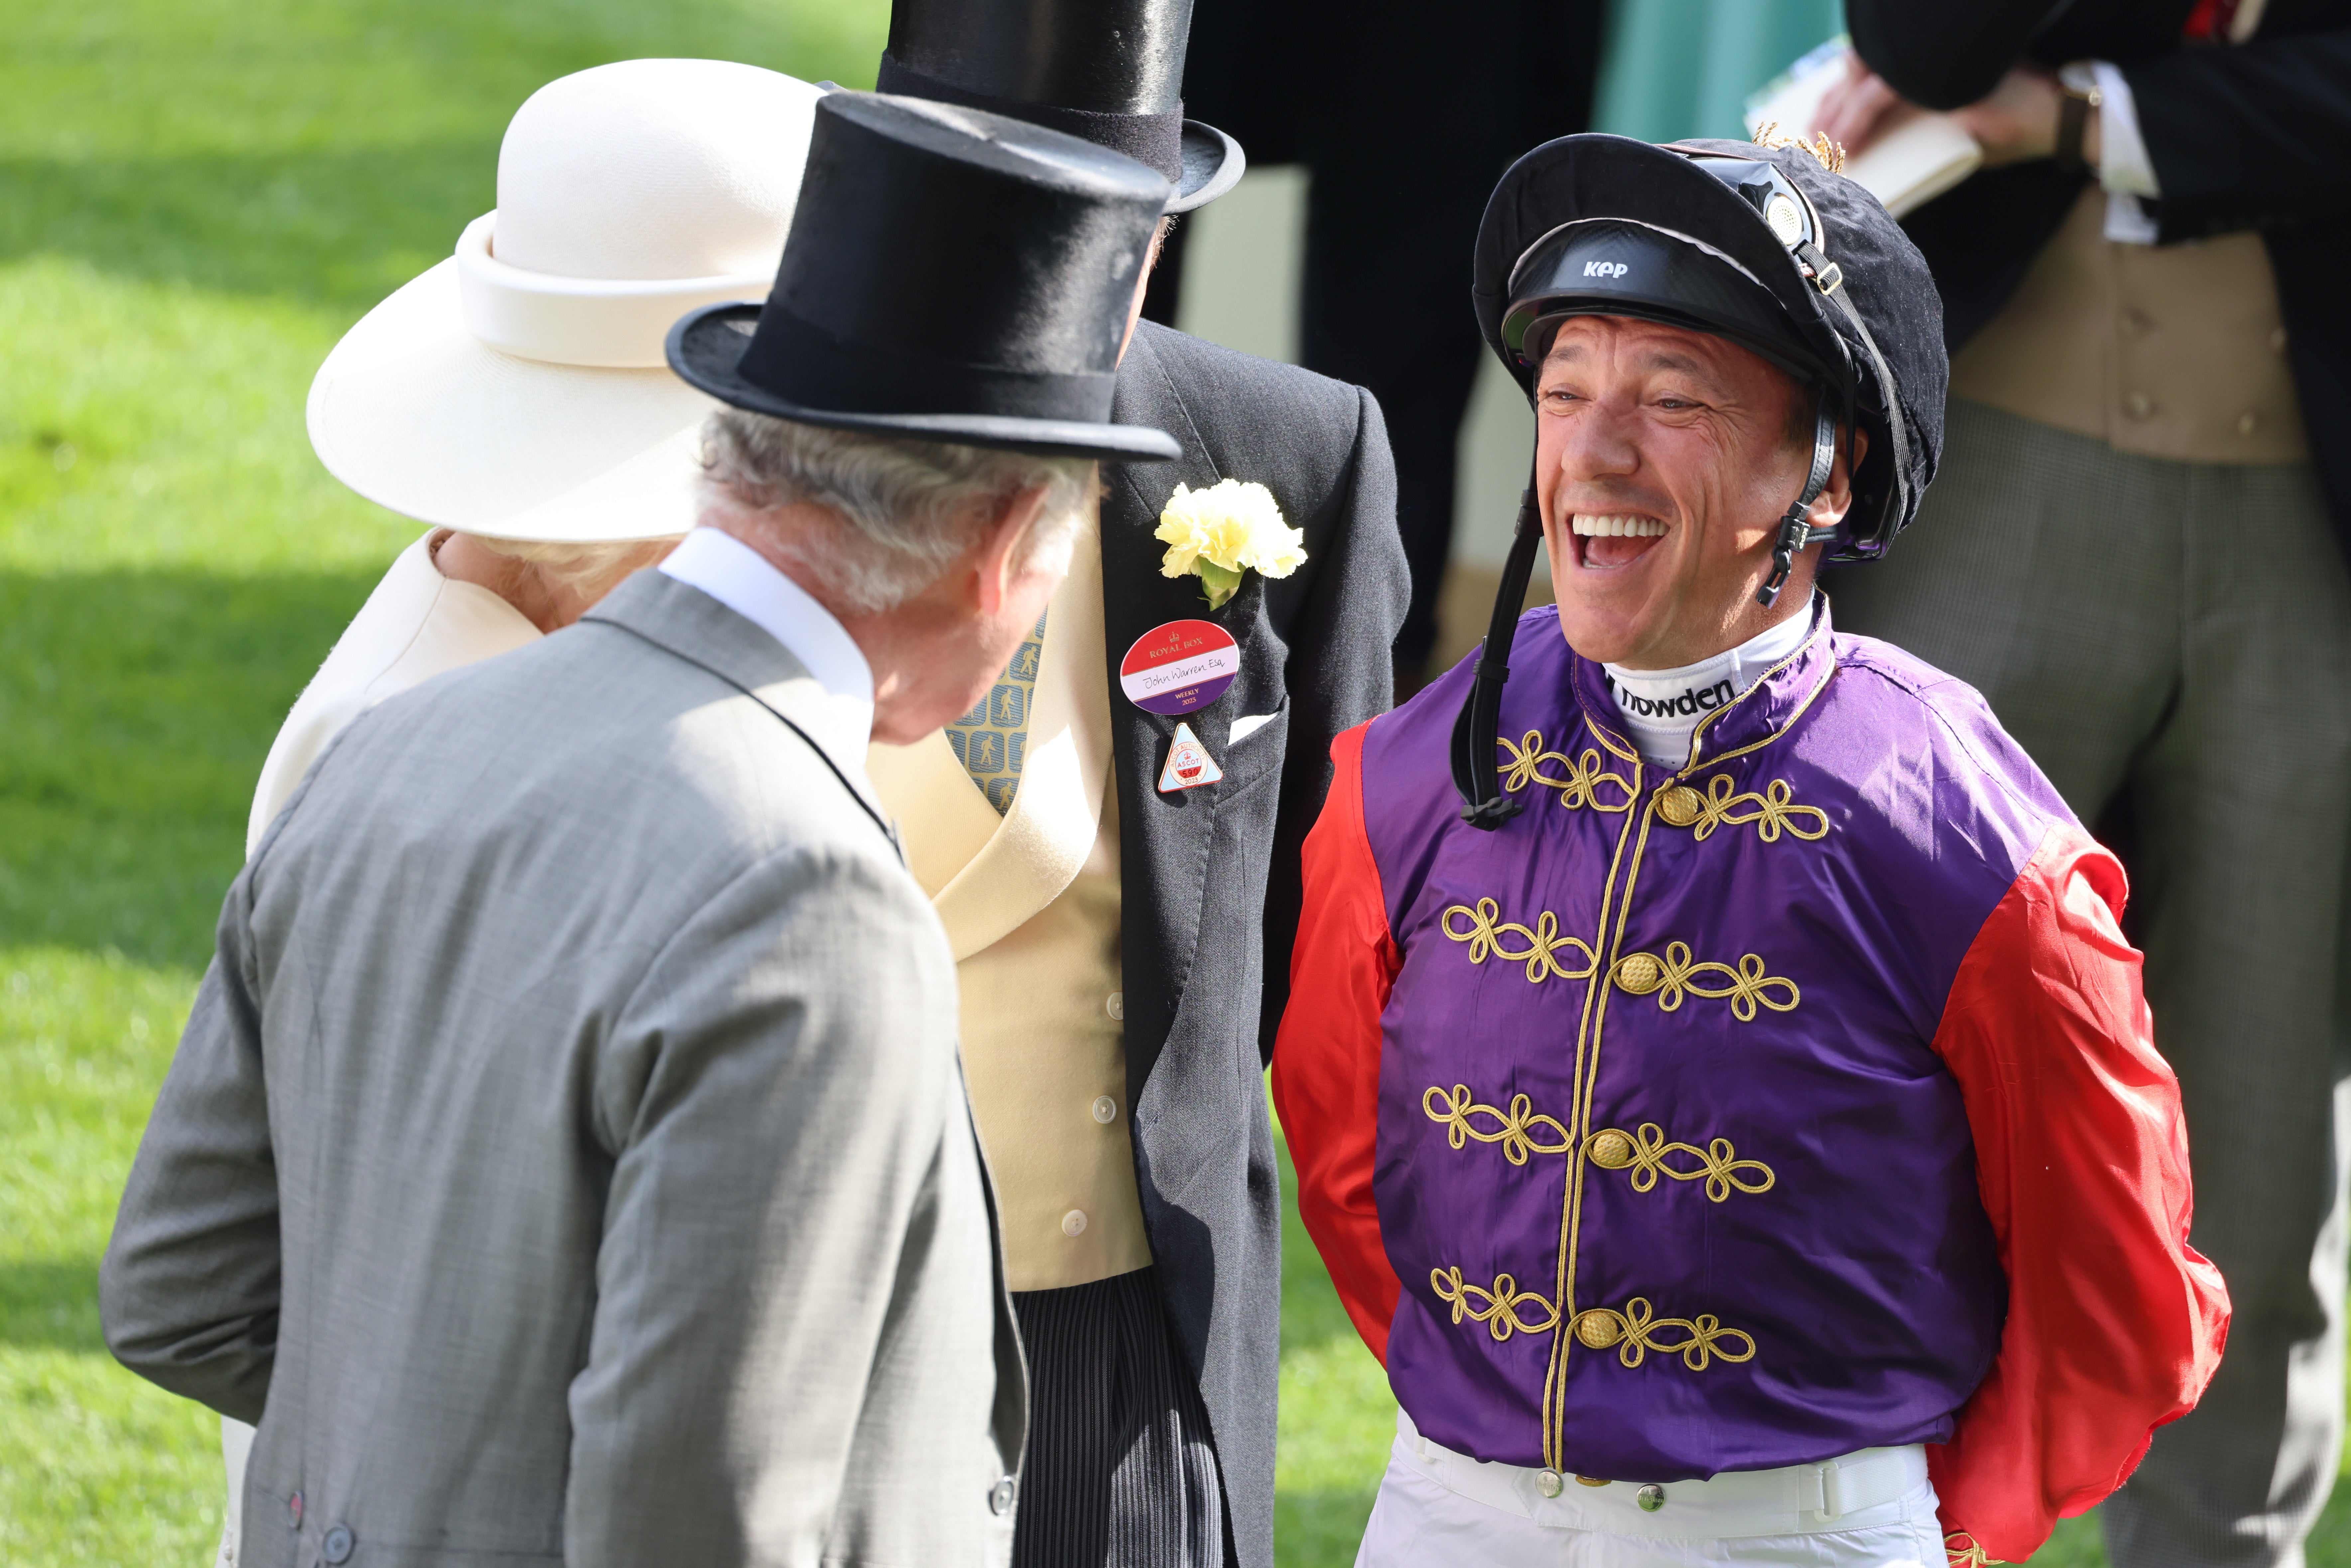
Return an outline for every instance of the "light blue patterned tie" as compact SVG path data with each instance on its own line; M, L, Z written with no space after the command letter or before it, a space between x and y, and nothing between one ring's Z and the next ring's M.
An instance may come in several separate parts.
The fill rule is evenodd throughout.
M957 758L999 816L1008 811L1018 790L1047 618L1041 614L1029 638L1021 644L986 697L970 710L945 727L946 735Z

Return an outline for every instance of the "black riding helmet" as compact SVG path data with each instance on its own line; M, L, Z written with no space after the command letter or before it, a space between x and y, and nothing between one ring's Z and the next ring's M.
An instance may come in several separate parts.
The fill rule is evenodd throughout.
M1800 144L1769 149L1747 142L1700 140L1665 146L1590 133L1554 141L1520 158L1499 183L1479 226L1472 299L1484 337L1532 402L1535 374L1562 321L1578 313L1631 316L1722 336L1750 349L1819 392L1812 472L1783 519L1764 603L1775 597L1797 549L1826 539L1831 560L1875 559L1912 519L1939 453L1948 371L1938 298L1922 257L1877 200ZM1542 530L1531 475L1489 635L1454 737L1452 766L1468 822L1498 829L1519 807L1500 792L1492 761L1509 650ZM1837 427L1865 431L1869 442L1845 518L1834 532L1810 530L1803 516L1831 474Z

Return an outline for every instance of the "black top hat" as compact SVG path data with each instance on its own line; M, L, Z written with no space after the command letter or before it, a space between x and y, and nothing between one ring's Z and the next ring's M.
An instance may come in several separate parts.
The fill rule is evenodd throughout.
M1129 155L1162 172L1177 188L1164 210L1179 214L1204 205L1236 184L1247 164L1239 145L1219 130L1182 117L1181 89L1194 0L893 0L888 40L879 70L877 90L982 109L1047 125Z
M1161 430L1109 423L1116 371L1136 290L1168 186L1146 166L1075 138L1014 119L934 103L841 90L818 103L803 183L775 284L766 305L726 304L691 312L670 330L667 361L686 382L738 408L814 424L1040 454L1134 459L1175 458L1180 448Z

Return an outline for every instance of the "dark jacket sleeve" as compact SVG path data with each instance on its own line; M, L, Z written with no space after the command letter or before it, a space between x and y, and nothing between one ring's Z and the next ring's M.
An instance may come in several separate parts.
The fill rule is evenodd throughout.
M1906 99L1933 110L1950 110L1973 103L1988 95L2010 68L2027 57L2032 44L2054 16L2065 8L2065 0L1980 0L1969 5L1920 4L1918 0L1847 0L1847 20L1854 48L1864 61Z
M1380 407L1369 392L1355 388L1359 413L1348 462L1340 522L1322 551L1290 633L1287 685L1290 707L1281 789L1263 921L1265 953L1259 1051L1269 1062L1289 992L1290 959L1302 898L1301 856L1304 841L1319 815L1332 779L1331 745L1337 736L1393 706L1392 645L1409 601L1410 580L1396 522L1394 462Z
M249 923L252 866L233 883L218 929L217 946L134 1162L99 1278L99 1309L107 1343L122 1364L162 1387L243 1421L258 1423L271 1382L279 1316L280 1270L278 1189L265 1085Z
M2351 206L2351 173L2346 173L2342 150L2351 140L2351 26L2264 38L2233 47L2183 48L2123 67L2161 194L2162 225L2166 239L2252 227Z
M1848 16L1855 48L1902 96L1934 110L1958 109L1987 96L2011 67L2029 59L2049 68L2077 57L2116 61L2128 82L2161 194L2157 214L2164 241L2258 227L2270 228L2351 208L2351 183L2335 152L2351 133L2351 6L2329 0L2267 18L2262 35L2240 47L2199 47L2180 42L2176 5L2064 4L2059 0L1991 0L1967 6L1919 5L1911 0L1849 0Z

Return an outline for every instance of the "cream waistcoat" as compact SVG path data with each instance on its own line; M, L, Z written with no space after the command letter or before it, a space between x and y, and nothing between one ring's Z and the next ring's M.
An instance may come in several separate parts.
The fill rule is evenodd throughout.
M2259 235L2248 232L2165 246L2117 244L2104 238L2105 194L2095 185L2085 191L2058 234L2043 247L2009 302L1952 360L1950 394L2104 441L2119 451L2183 461L2226 463L2306 461L2308 453L2269 257Z
M873 746L867 771L885 808L896 818L911 869L933 899L958 961L964 1064L974 1112L996 1188L1010 1289L1029 1291L1086 1283L1151 1264L1134 1173L1119 994L1121 895L1117 810L1110 790L1111 739L1098 534L1089 526L1049 610L1019 791L1008 812L999 819L939 732L911 747Z
M267 755L250 811L246 849L249 856L314 761L342 729L368 707L436 675L535 642L543 635L530 621L489 589L442 577L427 551L428 532L399 555L333 648L285 720Z

